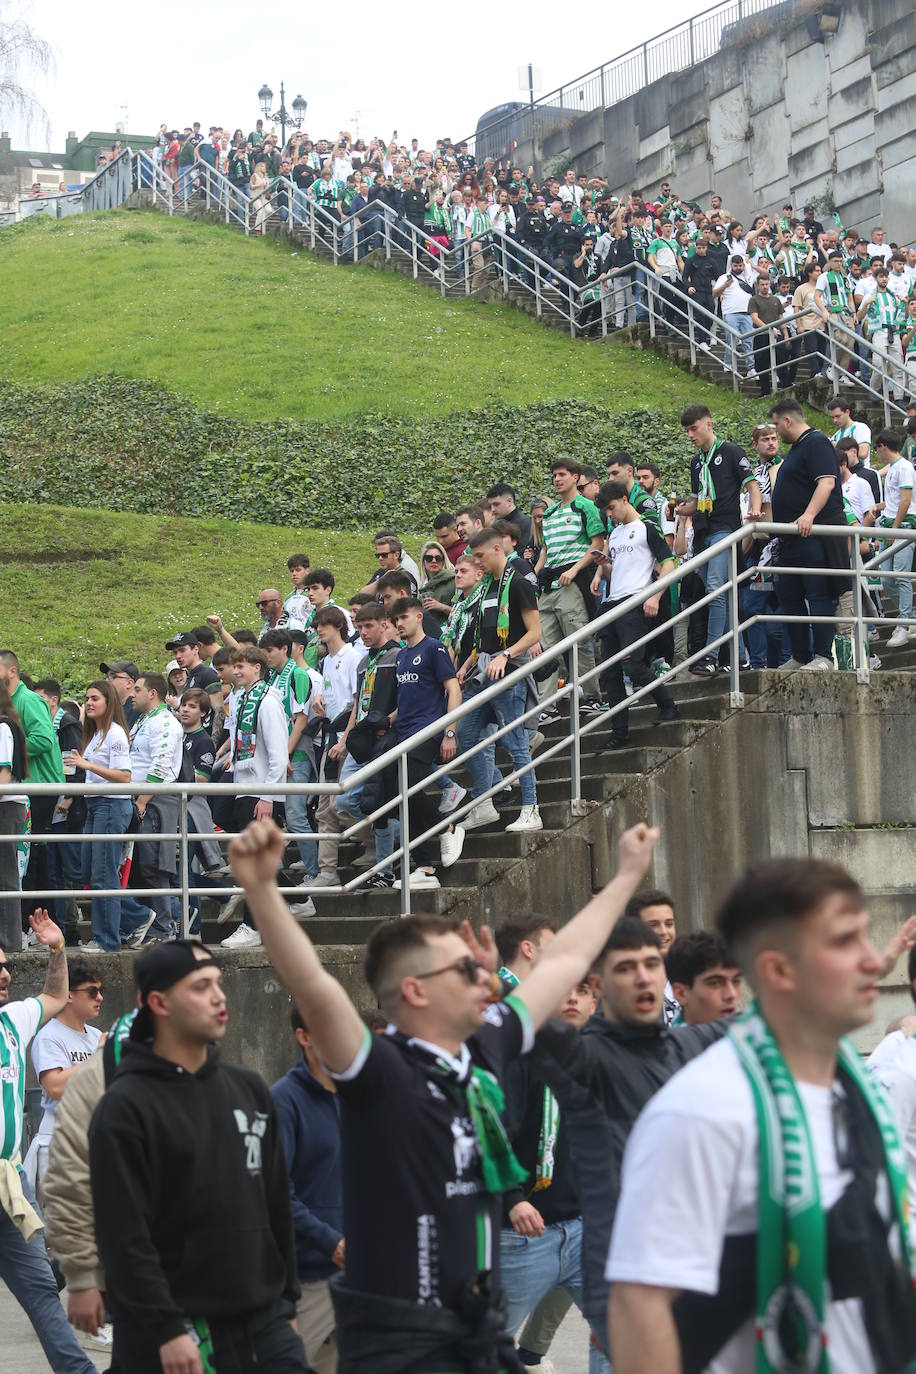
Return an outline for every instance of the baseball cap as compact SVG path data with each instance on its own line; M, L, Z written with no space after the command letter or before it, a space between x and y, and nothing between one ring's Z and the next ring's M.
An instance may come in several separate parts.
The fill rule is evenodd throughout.
M153 990L165 991L187 976L203 967L221 967L207 947L190 940L179 939L155 944L141 953L135 964L134 974L139 1008L130 1031L131 1039L145 1041L152 1038L153 1022L147 1003L148 996ZM204 958L197 957L198 952L203 952Z
M197 646L198 642L197 637L191 632L183 632L174 636L174 638L165 644L166 650L173 651L178 647L183 646L192 647Z
M139 669L133 662L125 659L116 659L108 663L100 663L99 667L102 674L115 673L125 673L135 681L140 675Z
M177 660L173 658L167 664L165 670L164 669L166 678L175 670L181 667Z

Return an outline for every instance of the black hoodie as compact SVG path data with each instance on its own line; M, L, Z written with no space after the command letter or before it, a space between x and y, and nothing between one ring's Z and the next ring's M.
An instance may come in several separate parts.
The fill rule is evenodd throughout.
M154 1053L149 1046L129 1040L112 1083L96 1107L89 1131L90 1171L98 1241L121 1361L130 1369L132 1354L138 1367L165 1342L185 1333L188 1319L235 1319L284 1301L294 1304L299 1294L290 1211L289 1182L272 1099L264 1082L254 1072L221 1062L217 1049L211 1049L205 1066L195 1075Z

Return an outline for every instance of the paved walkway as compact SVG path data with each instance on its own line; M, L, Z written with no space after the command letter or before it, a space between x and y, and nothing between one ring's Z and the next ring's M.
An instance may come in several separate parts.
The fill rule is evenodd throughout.
M49 1366L27 1318L4 1285L0 1284L0 1374L48 1374ZM587 1374L588 1365L587 1342L587 1327L574 1307L557 1333L550 1356L559 1374ZM109 1355L93 1351L86 1351L99 1370L108 1370Z

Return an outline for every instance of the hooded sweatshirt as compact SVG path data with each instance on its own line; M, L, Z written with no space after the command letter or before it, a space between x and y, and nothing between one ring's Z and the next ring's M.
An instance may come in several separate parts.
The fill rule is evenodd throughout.
M107 1298L115 1320L115 1337L125 1368L144 1365L163 1343L185 1333L188 1320L236 1319L286 1300L293 1305L299 1295L290 1216L289 1183L274 1107L268 1089L256 1073L223 1062L212 1047L204 1066L194 1075L131 1038L111 1084L96 1108L89 1131L90 1172L99 1253L106 1276Z

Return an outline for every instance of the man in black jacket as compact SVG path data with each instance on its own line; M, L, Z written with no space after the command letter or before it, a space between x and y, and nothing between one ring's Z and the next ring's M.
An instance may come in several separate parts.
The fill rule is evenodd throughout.
M403 193L402 199L401 212L404 219L412 229L422 231L424 227L425 214L429 202L428 197L423 189L424 177L418 176L414 178L412 187ZM408 251L412 248L411 240L416 236L419 244L419 236L411 234L408 239Z
M541 196L534 202L528 202L520 212L516 228L516 236L519 242L533 254L541 258L545 258L545 246L549 228L545 215L546 204ZM534 284L534 265L529 258L521 258L521 272L530 286Z
M139 1008L116 1075L93 1115L89 1136L90 1172L99 1252L106 1274L107 1298L114 1322L113 1374L207 1374L211 1369L280 1374L308 1371L301 1342L290 1326L299 1292L290 1213L289 1181L272 1099L258 1074L221 1062L215 1043L223 1039L228 1017L219 966L207 949L188 940L156 945L139 957L135 968Z
M709 253L709 246L707 238L701 235L696 242L694 254L686 259L682 280L687 294L694 303L701 306L712 315L715 310L715 304L712 294L712 285L719 275L717 262ZM708 353L711 321L704 315L698 313L694 316L695 322L695 335L699 348Z
M381 248L384 236L384 223L386 218L390 221L394 219L398 209L399 199L398 193L383 172L379 172L376 176L367 198L370 211L375 211L365 217L370 230L369 241L370 250Z
M575 282L577 276L574 260L582 250L583 242L583 233L572 221L573 205L567 202L563 206L559 220L554 220L547 235L544 247L544 256L549 263L566 277Z
M583 1310L602 1349L608 1351L606 1319L607 1285L603 1276L619 1190L620 1169L626 1141L641 1109L675 1072L725 1033L725 1024L666 1029L662 1017L666 974L658 935L639 918L623 917L615 925L590 981L600 996L600 1010L579 1033L573 1025L552 1020L538 1034L533 1062L556 1097L569 1134L583 1219L582 1275L584 1292Z

